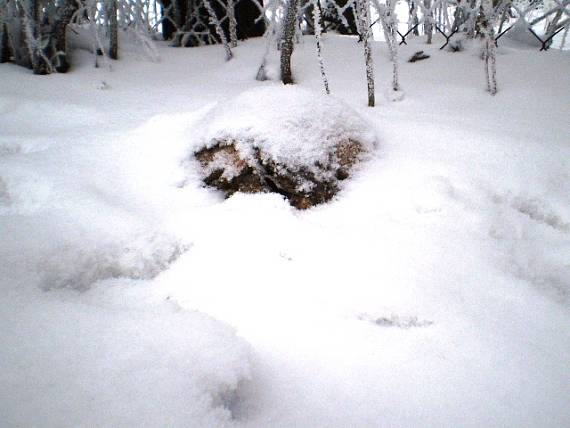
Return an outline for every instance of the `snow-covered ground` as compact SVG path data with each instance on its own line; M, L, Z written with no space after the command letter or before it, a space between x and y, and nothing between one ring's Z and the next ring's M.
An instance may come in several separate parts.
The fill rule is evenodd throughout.
M160 48L162 62L152 64L134 51L108 68L93 69L93 56L76 50L72 74L39 77L9 64L0 66L0 425L8 427L146 426L331 427L570 427L570 54L554 50L545 53L502 38L498 52L499 93L493 98L486 93L482 62L475 47L455 54L415 41L401 47L401 83L406 96L399 102L388 101L391 71L384 43L374 44L379 105L367 109L362 49L354 38L326 36L323 48L333 95L346 101L374 125L379 148L332 203L298 212L276 194L236 195L226 200L216 191L202 187L190 154L207 112L247 89L280 85L253 80L265 48L261 39L238 46L233 61L225 62L221 46L190 49ZM294 53L294 73L300 88L322 92L313 40L307 37ZM404 60L421 48L433 57L410 65Z

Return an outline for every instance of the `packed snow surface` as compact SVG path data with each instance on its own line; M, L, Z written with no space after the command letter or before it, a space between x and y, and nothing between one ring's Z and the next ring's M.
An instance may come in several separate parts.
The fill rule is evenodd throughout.
M305 38L294 50L293 69L298 86L292 89L254 79L266 45L262 39L241 44L227 63L220 46L191 49L160 48L161 62L153 63L126 49L121 60L95 70L90 53L74 51L72 73L39 77L13 65L0 65L0 425L8 427L145 426L334 427L570 427L570 54L553 50L543 53L501 38L497 56L499 92L494 98L486 93L480 50L474 43L458 53L440 51L441 38L426 46L419 38L401 47L401 83L406 95L399 103L390 101L390 67L386 45L374 43L378 107L368 110L362 51L355 38L326 36L322 44L334 101L315 94L322 90L313 38ZM219 192L203 187L198 173L187 162L198 140L212 137L208 131L269 132L280 142L272 148L287 156L311 156L307 138L315 142L336 114L347 118L342 126L371 143L365 122L379 142L374 154L332 202L300 213L276 194L235 195L225 201ZM293 136L287 122L294 100L301 100L309 132ZM432 57L412 65L404 60L421 49Z

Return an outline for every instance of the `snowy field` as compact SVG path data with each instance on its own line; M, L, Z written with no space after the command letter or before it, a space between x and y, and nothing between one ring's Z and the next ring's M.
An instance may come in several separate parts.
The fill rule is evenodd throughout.
M191 153L209 113L247 89L280 85L254 81L265 47L261 39L239 45L231 62L225 62L221 46L189 49L160 48L161 61L153 64L135 49L109 68L94 68L91 54L75 50L73 73L40 77L10 64L0 67L0 427L569 427L570 423L570 53L553 50L543 52L502 38L497 57L499 92L494 98L485 92L483 65L475 45L458 54L439 50L440 38L430 47L416 40L400 49L403 101L392 102L387 90L391 72L385 44L374 44L378 107L367 108L362 48L353 38L328 36L323 47L333 96L346 101L373 125L378 144L374 153L331 203L299 212L276 194L237 194L226 200L219 192L202 187ZM313 39L306 37L293 54L294 75L300 88L322 93ZM413 64L404 61L420 48L433 57Z

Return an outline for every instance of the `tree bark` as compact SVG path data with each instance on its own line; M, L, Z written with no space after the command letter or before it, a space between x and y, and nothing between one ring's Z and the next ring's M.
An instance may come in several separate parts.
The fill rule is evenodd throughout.
M34 74L41 75L45 75L51 73L51 65L48 59L50 53L48 49L49 45L49 35L45 34L44 33L41 23L42 19L42 0L33 0L29 2L29 13L27 26L28 24L30 28L28 34L32 48L32 65Z
M13 54L11 50L10 42L9 38L8 29L6 23L2 22L0 38L0 63L5 63L11 61Z
M369 39L370 31L369 33L370 21L368 13L369 9L369 5L368 0L356 0L358 9L359 27L363 44L366 69L366 73L368 96L368 107L375 107L374 71L372 55L369 43Z
M160 0L161 7L162 25L162 34L164 40L171 40L176 30L174 23L172 21L172 5L171 0Z
M487 90L491 95L495 95L497 92L496 65L496 50L494 24L492 20L493 8L491 0L484 0L482 7L482 29L484 40L484 56L487 85Z
M434 19L433 15L433 11L431 10L432 4L431 0L424 0L425 14L426 12L425 21L425 30L427 37L427 44L432 44L433 28L433 23Z
M322 29L321 8L318 0L315 0L312 6L313 18L313 25L316 42L316 48L322 80L325 92L327 95L331 93L330 92L328 80L325 68L324 59L322 55L321 40Z
M291 58L294 48L294 40L296 25L296 21L298 10L299 0L289 0L283 25L283 32L281 48L281 79L284 84L290 84L294 83L292 76L291 63Z
M118 32L117 9L117 0L108 0L109 2L107 10L107 16L109 28L109 56L111 59L118 60Z
M231 47L233 48L237 47L237 22L235 14L235 7L234 0L227 0L227 13L229 24L229 38Z
M57 72L64 73L68 71L70 67L70 65L67 59L67 27L78 8L76 1L72 0L67 0L59 9L57 13L57 17L54 23L52 32L53 42L55 46L56 54L56 61L55 68Z

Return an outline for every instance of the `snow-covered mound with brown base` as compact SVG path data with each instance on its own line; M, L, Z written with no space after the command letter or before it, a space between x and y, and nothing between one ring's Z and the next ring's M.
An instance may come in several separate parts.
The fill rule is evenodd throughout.
M292 205L302 209L330 200L340 188L339 182L349 177L353 168L373 150L376 139L367 121L343 101L292 86L271 85L244 92L228 102L216 105L206 116L195 153L202 169L204 183L224 191L228 197L237 191L252 193L261 192L277 192L287 197Z

